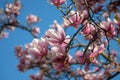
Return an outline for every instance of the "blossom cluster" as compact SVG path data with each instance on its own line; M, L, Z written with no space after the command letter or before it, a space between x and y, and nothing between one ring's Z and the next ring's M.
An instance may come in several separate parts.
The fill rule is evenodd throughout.
M70 76L74 75L74 76L78 75L82 77L82 78L86 80L87 79L94 80L94 79L98 80L102 80L107 78L111 76L109 75L112 75L112 72L116 72L117 70L118 69L107 68L108 64L107 67L105 64L102 70L100 66L103 65L103 62L99 59L101 55L108 55L106 54L105 54L107 49L106 48L107 44L108 46L108 41L103 40L100 38L104 37L105 33L100 35L102 36L100 37L96 37L96 38L95 42L92 42L87 48L87 49L84 46L82 47L87 50L83 50L79 50L75 51L73 55L67 50L67 47L70 42L71 39L69 35L67 35L65 31L66 27L64 27L62 23L61 25L56 21L55 20L52 26L51 24L51 28L46 31L44 35L41 39L35 39L30 43L25 45L25 49L22 48L17 46L15 50L16 52L17 57L20 59L20 63L18 65L18 69L21 71L25 71L32 68L40 68L40 72L36 75L32 75L30 76L32 80L46 80L45 74L49 73L52 70L50 69L55 69L56 72L60 72L60 74L63 70L66 71L70 71L71 74ZM92 24L87 23L85 27L81 33L80 34L86 35L86 36L91 34L92 36L94 36L89 39L88 40L92 41L95 35L94 35L90 33L95 33L96 35L95 28ZM83 66L83 68L78 70L77 68L75 71L71 71L72 70L70 67L75 64L79 64L79 65ZM89 70L91 65L95 65L93 71ZM100 24L103 25L102 29L106 30L107 27L104 28L105 25L104 24L104 21ZM107 35L105 35L108 36L110 39L114 37L114 35ZM111 30L115 30L112 28L111 27L112 23L110 23L110 28L108 32ZM100 42L96 39L101 39ZM111 57L115 57L113 59L116 57L111 55ZM98 71L96 71L96 68L98 68ZM114 34L113 32L110 34ZM73 46L75 45L70 45ZM56 75L58 74L53 74ZM79 45L78 46L79 48ZM99 76L96 76L97 75Z
M6 30L10 30L14 31L15 27L14 27L18 22L16 18L20 13L21 7L21 2L18 0L14 1L13 3L7 4L5 6L5 10L2 10L0 16L1 17L0 20L0 27L1 25L0 30L0 39L4 38L8 36L8 32L3 31Z
M6 31L10 30L13 31L16 29L14 28L19 28L23 30L27 30L29 32L35 37L40 33L40 31L39 27L33 26L33 24L38 23L40 20L38 16L31 14L29 14L26 18L27 26L21 25L18 19L17 20L17 16L21 15L20 14L20 11L22 7L22 5L20 1L21 0L16 0L12 3L7 3L5 6L5 10L2 10L0 16L1 17L0 20L0 27L1 25L0 30L0 39L8 37L8 34L10 34ZM29 26L31 27L26 27Z
M30 14L26 17L26 21L28 25L30 26L36 23L40 22L40 20L38 16L31 14ZM32 26L31 31L32 35L37 36L40 32L40 28L35 26ZM29 27L29 28L30 28L31 27Z
M40 70L36 75L32 75L29 77L33 80L46 80L50 78L52 79L56 78L60 78L66 71L68 76L72 78L73 76L75 77L79 76L84 80L102 80L106 79L110 77L115 73L119 72L119 62L116 61L120 58L115 56L120 55L118 53L114 51L112 52L109 47L110 44L109 41L116 38L118 42L118 38L115 37L120 35L119 29L120 31L120 14L115 12L113 20L109 17L110 14L106 12L102 14L103 19L100 20L102 21L97 21L97 17L95 22L93 20L89 10L87 9L88 5L91 5L92 12L94 12L93 17L98 15L94 13L97 13L102 10L103 5L102 4L106 1L104 0L98 0L97 2L86 0L86 2L82 0L72 0L74 1L76 10L72 9L68 12L67 13L61 10L65 7L60 6L66 2L66 0L50 0L50 4L51 3L58 8L57 9L61 11L64 15L62 24L57 24L59 23L55 20L52 26L51 24L51 28L47 30L41 39L35 39L30 43L25 45L25 48L17 46L15 49L17 57L19 58L20 62L18 65L18 69L21 71L25 71L34 68L39 68ZM30 25L39 21L39 19L34 15L30 14L27 18L27 23ZM74 28L77 30L71 38L70 35L67 35L67 34L66 30L70 27ZM81 40L78 36L74 35L77 34L84 37L84 40L86 40L89 42L86 44L80 43L79 40ZM78 37L78 40L77 45L74 43L75 37ZM105 60L108 60L109 64L106 64ZM37 34L40 31L36 30L35 30ZM75 69L72 69L72 66L75 66ZM82 4L86 3L86 5ZM75 51L72 49L76 49ZM81 68L78 67L81 66Z
M12 4L13 3L9 4L6 4L6 9L5 10L6 14L10 15L13 14L18 15L21 8L21 2L20 1L16 1Z
M33 61L33 63L28 65L22 64L21 64L18 66L24 65L25 67L23 67L22 71L23 70L25 69L23 68L28 67L31 65L32 67L32 65L34 62L35 61L35 63L46 63L47 58L49 60L47 61L52 61L52 64L54 68L59 70L60 69L65 68L63 67L68 67L65 65L65 61L70 61L71 58L65 50L65 48L70 39L69 37L65 35L65 33L63 29L57 22L56 20L52 26L52 29L50 29L47 31L46 32L44 36L39 40L40 39L34 39L32 42L32 43L26 45L25 48L27 49L23 50L21 49L23 48L17 47L16 46L16 51L17 55L21 60L23 56L32 56L28 58L32 58L29 60L33 60L32 63ZM21 67L19 67L20 68L21 70ZM50 47L50 51L49 49ZM36 60L34 60L35 58ZM62 59L64 60L61 60ZM59 65L56 65L57 64ZM38 66L39 68L39 65Z
M36 68L39 70L37 74L36 75L32 75L29 77L33 80L44 80L55 79L60 78L61 80L63 76L73 79L81 78L84 80L103 80L108 79L112 76L116 75L116 73L120 72L120 64L119 59L120 57L119 52L110 49L110 41L116 40L115 41L119 43L120 43L120 16L119 9L116 5L120 6L117 4L117 0L115 1L110 2L112 6L105 4L106 3L110 4L109 3L109 2L105 2L108 0L96 0L98 1L91 0L93 1L87 0L70 0L71 4L67 3L67 0L50 0L50 4L54 5L63 15L63 22L60 24L55 20L48 30L47 30L41 38L35 38L32 42L27 44L23 47L21 46L17 46L15 47L15 51L16 55L19 60L19 64L17 66L19 70L23 72L27 70ZM6 4L5 10L4 17L0 19L0 20L4 22L5 23L0 23L0 38L7 37L8 33L2 31L7 29L14 30L15 28L19 28L24 29L29 32L34 36L36 37L40 32L39 28L34 26L34 24L38 23L40 20L38 16L31 14L30 14L26 17L26 21L27 27L21 25L17 19L17 16L20 14L21 4L19 0L16 0L14 3L10 4ZM75 32L72 30L70 30L74 32L70 32L69 30L74 28ZM69 34L67 33L72 33L72 35L67 35ZM84 41L82 42L81 36L82 37ZM86 40L85 44L82 43ZM112 17L109 15L113 15Z

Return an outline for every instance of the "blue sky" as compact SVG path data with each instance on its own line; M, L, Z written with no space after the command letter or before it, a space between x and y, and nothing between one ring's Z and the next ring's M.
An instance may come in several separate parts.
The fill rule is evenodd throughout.
M0 40L0 55L1 53L0 60L0 80L29 80L29 74L32 74L38 72L35 70L30 70L26 72L23 73L18 71L16 65L18 64L18 60L15 55L14 51L14 47L17 45L23 45L32 41L33 37L27 32L19 29L17 29L13 32L10 32L9 37L4 39ZM50 5L50 4L47 3L47 0L21 0L23 7L21 11L20 16L18 18L19 22L23 24L24 25L26 25L26 16L29 14L34 14L40 17L41 18L41 22L36 26L39 26L41 31L41 32L39 36L39 37L43 35L45 31L50 27L48 26L52 24L54 20L58 20L59 23L63 22L62 21L62 17L61 19L62 14L57 10L56 9L55 7ZM3 4L0 4L0 6L3 6L5 0L0 0L0 2ZM120 78L120 76L117 76L119 77L113 80L117 80ZM11 1L13 0L9 0L7 1Z

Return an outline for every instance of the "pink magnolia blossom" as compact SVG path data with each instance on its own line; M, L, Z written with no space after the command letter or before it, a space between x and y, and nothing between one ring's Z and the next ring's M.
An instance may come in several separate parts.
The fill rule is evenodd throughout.
M64 22L63 22L62 26L65 28L66 28L71 25L69 18L63 17Z
M32 43L26 45L24 50L23 51L22 47L17 47L15 48L16 54L16 56L20 59L20 63L17 65L19 66L17 66L20 71L24 71L28 69L33 68L39 65L38 63L43 62L47 61L46 60L45 56L48 54L48 44L45 40L45 39L42 38L41 40L35 39L32 41Z
M15 49L16 53L16 56L20 59L20 63L16 66L18 67L19 71L24 71L28 69L31 65L32 56L28 54L27 50L25 49L26 50L22 50L22 47L18 47L18 45Z
M30 24L36 23L40 21L40 18L39 20L38 16L31 14L30 14L25 18L27 19L27 23Z
M75 59L76 59L78 63L83 64L85 62L85 58L83 52L79 51L78 50L75 54Z
M5 38L9 37L8 36L8 33L6 32L1 32L0 35L0 39Z
M84 21L86 19L89 17L87 10L83 10L81 15L80 15Z
M35 39L32 41L33 42L27 45L26 44L26 48L28 52L29 53L34 56L37 57L39 57L39 59L43 59L41 58L48 54L48 44L44 38L41 38L41 40Z
M79 70L80 73L76 72L80 75L81 75L81 77L85 80L104 80L109 76L106 76L110 74L108 73L109 74L104 73L106 72L106 70L102 71L101 70L100 68L97 68L97 70L90 70L86 71L83 69L84 70ZM84 74L84 75L83 76L83 74Z
M20 62L17 66L19 70L20 71L24 71L28 69L31 65L31 64L29 60L25 58L21 58L20 61Z
M100 25L102 26L100 27L106 31L106 33L105 33L108 38L113 38L116 34L115 28L111 20L110 21L109 17L107 21L102 21Z
M89 74L85 74L83 78L85 79L83 80L104 80L105 79L104 74L103 76L100 72L99 74L95 73L87 73Z
M83 32L82 30L81 35L82 33L85 37L85 39L92 39L93 38L93 34L95 30L95 28L92 24L88 23L84 26Z
M23 71L22 72L26 70L26 69L24 64L20 62L17 66L19 71Z
M23 58L24 55L24 58L27 54L28 56L28 51L26 49L24 50L23 51L22 46L16 46L15 49L15 51L17 58Z
M83 54L83 52L79 51L78 50L75 54L75 57L76 61L80 64L84 64L85 62L85 67L84 68L86 72L87 70L88 72L90 63L96 64L96 66L99 62L95 59L94 58L100 55L100 52L101 54L104 50L104 44L102 44L99 46L96 45L93 50L93 52L90 52L92 51L85 53L87 54ZM90 62L89 63L89 61L90 61Z
M64 18L64 24L63 22L64 26L74 26L76 29L78 26L82 21L82 20L79 13L74 11L75 10L71 10L69 14L68 13L69 17L68 19L64 17L63 20Z
M22 57L22 47L20 46L16 46L15 49L16 55L18 58Z
M91 70L85 71L84 69L80 70L79 69L75 71L74 74L80 75L83 79L84 80L104 80L106 78L104 74L104 72L100 71L100 69L97 70L98 73L96 73L96 71Z
M102 45L97 46L99 45L95 45L94 49L93 50L93 54L92 52L89 56L90 60L92 58L94 58L98 56L103 52L104 52L105 46L104 48L104 44L100 44Z
M114 17L114 23L116 23L120 28L120 14L118 13L116 13Z
M69 63L73 62L72 61L72 56L68 55L70 54L65 53L65 49L59 46L55 47L52 47L51 50L51 55L50 53L49 57L51 60L54 68L57 70L65 69L69 67Z
M79 75L84 79L82 80L106 80L106 79L110 73L106 74L106 70L102 71L101 70L99 67L96 72L96 70L91 70L85 71L83 68L82 70L78 69L79 70L74 71L74 74Z
M7 15L13 14L18 15L21 8L21 4L19 0L16 1L12 4L6 4L6 8L5 11Z
M98 75L94 76L95 75L88 73L90 74L86 74L84 77L85 80L97 80L96 77Z
M66 36L64 41L65 42L61 43L61 47L63 48L66 48L67 45L70 41L70 36Z
M47 41L48 41L51 46L60 45L61 44L65 41L67 37L65 35L64 29L56 22L58 21L54 21L54 24L52 25L52 29L49 29L49 30L45 32L45 37Z
M80 12L76 12L73 10L72 9L68 15L69 15L69 18L64 17L63 20L64 20L63 24L63 28L64 26L65 28L69 26L74 26L72 27L78 28L79 24L80 24L85 21L85 19L89 18L88 17L88 14L86 10L83 10L81 14L78 13Z
M58 6L63 4L67 1L65 0L50 0L51 4L54 4L52 5Z
M87 23L82 33L86 35L88 35L94 31L95 29L95 28L92 24L88 23Z
M35 36L36 36L40 33L40 29L37 27L33 27L31 31L31 33Z
M40 71L42 72L35 74L37 75L30 75L31 80L45 80L44 77L44 72Z
M63 47L57 46L56 47L52 47L51 50L51 57L52 61L56 61L58 57L62 59L61 60L65 58L63 58L65 55L65 49L61 48Z

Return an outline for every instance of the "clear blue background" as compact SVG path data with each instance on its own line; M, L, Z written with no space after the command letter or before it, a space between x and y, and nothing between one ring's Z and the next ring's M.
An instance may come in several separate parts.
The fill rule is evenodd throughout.
M33 39L33 37L27 32L23 30L17 29L13 32L10 32L9 37L4 39L0 40L0 80L29 80L29 75L32 74L36 73L38 71L36 70L30 70L26 72L23 73L18 71L16 65L18 64L18 60L15 55L14 51L14 47L18 45L23 45L32 41ZM62 21L62 15L55 7L50 5L51 4L48 4L47 0L21 0L23 7L20 13L20 17L19 15L18 20L24 25L26 25L26 16L29 14L33 14L37 15L41 18L41 22L36 26L39 26L41 31L41 32L39 36L39 39L49 27L49 25L51 25L52 24L54 20L58 20L59 23L63 22ZM0 7L3 7L6 0L0 0ZM119 76L114 79L115 80L119 80L120 76ZM10 2L13 0L7 0Z

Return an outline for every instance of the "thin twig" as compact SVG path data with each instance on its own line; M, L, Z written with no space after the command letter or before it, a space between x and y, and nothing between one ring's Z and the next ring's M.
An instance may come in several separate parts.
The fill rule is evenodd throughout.
M119 75L120 72L118 72L108 78L107 80L110 80L118 75Z
M31 29L30 29L25 26L18 23L18 24L13 25L8 23L9 24L3 24L0 29L0 34L4 29L5 28L9 26L10 26L24 30L28 31L34 38L37 38L37 36L36 36L31 33Z
M71 44L75 37L79 32L82 28L83 27L79 27L79 28L76 32L72 37L70 41L66 47L66 50L69 50Z

